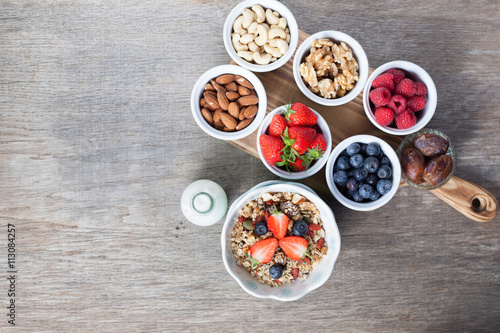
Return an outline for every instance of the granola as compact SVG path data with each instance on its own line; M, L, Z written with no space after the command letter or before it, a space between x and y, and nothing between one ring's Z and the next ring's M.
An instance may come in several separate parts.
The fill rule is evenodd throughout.
M274 287L283 284L289 283L295 280L305 280L326 254L328 250L325 240L325 232L320 213L315 204L300 194L288 192L280 192L278 193L266 193L245 205L241 210L231 234L231 248L238 265L244 267L261 283L266 283ZM269 262L255 264L255 260L250 257L250 250L253 245L260 241L269 239L274 237L273 231L264 229L264 234L259 235L256 231L256 224L268 221L269 215L279 210L286 215L289 221L284 239L298 237L292 231L295 224L307 222L306 234L299 236L307 241L307 250L305 256L297 260L292 260L280 246L277 247L272 258ZM277 264L282 267L282 275L278 278L271 277L269 269Z

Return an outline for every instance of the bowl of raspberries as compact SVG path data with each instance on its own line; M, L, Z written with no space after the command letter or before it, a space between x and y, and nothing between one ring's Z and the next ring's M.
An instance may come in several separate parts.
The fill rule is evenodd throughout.
M435 111L437 103L437 92L433 81L429 74L421 67L413 63L405 61L393 61L378 67L371 75L366 83L363 94L363 104L366 115L375 126L387 133L395 135L409 135L422 129L431 119Z
M296 102L276 108L265 117L257 132L257 150L262 161L267 168L276 175L286 179L302 179L314 175L325 165L332 148L332 139L330 129L327 123L319 113L300 102Z
M381 207L390 201L397 191L401 180L401 166L397 155L393 148L380 138L369 135L355 135L344 140L337 145L330 155L326 168L326 179L328 187L335 198L342 204L351 209L359 211L370 211Z

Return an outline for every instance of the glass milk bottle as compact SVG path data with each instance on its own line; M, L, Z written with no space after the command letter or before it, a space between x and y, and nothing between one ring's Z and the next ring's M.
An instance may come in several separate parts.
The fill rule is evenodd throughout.
M198 180L187 186L182 195L181 200L181 208L184 215L188 220L194 224L201 226L207 226L215 224L222 219L227 209L227 197L221 186L210 180Z

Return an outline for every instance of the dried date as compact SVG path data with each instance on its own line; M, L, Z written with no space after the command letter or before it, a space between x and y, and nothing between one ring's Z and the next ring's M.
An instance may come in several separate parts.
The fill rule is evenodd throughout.
M418 149L424 156L433 157L445 154L449 146L449 142L444 138L438 135L433 134L429 133L425 133L418 136L414 139L414 147Z
M432 185L436 185L440 183L446 179L451 172L453 167L453 160L447 155L442 155L431 160L428 164L425 169L424 178L428 183Z
M414 148L405 148L401 157L401 163L402 169L406 176L413 182L417 184L420 184L424 182L425 161L423 156L418 149Z

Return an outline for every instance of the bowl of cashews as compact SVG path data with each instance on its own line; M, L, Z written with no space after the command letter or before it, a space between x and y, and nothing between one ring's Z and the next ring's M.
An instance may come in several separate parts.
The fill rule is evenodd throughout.
M276 69L288 62L294 53L298 43L299 32L297 22L292 13L286 6L275 0L244 0L231 10L226 19L223 31L223 39L226 50L235 63L253 72L268 72Z

